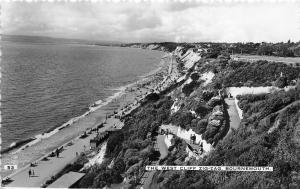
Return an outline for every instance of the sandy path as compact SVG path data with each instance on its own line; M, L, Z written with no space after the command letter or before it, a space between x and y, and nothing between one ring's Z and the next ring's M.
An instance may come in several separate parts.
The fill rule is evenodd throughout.
M158 135L157 138L157 146L160 153L160 159L161 159L165 158L168 154L168 148L166 144L165 143L165 139L166 135Z
M230 128L228 132L224 138L226 138L232 131L233 130L237 130L239 126L241 121L237 110L236 108L234 99L232 99L226 98L225 101L229 108L228 107L228 111L227 109L230 119Z
M166 144L165 143L165 139L166 135L158 135L156 138L156 142L154 146L156 150L158 150L160 153L160 158L158 159L162 159L165 158L168 154L168 148ZM152 182L152 180L156 171L145 171L145 172L142 178L141 179L141 183L140 181L141 188L145 189L149 189ZM158 161L154 161L156 162L152 162L151 165L158 165Z

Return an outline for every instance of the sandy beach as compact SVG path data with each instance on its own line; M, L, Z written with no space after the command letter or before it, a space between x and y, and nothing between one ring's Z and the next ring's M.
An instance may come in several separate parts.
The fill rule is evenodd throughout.
M143 99L148 94L154 91L159 91L163 89L171 83L168 78L175 78L170 70L174 66L173 58L170 54L169 57L163 59L160 67L150 74L146 76L139 81L129 85L124 88L120 95L113 99L107 104L93 112L88 114L72 124L60 130L60 131L48 138L43 139L39 142L22 150L17 153L11 152L2 156L2 163L9 163L14 158L23 164L18 163L18 169L13 172L9 171L1 172L2 178L8 176L14 181L6 185L8 187L39 187L46 181L62 169L66 165L76 159L76 152L79 153L83 152L89 145L89 140L97 135L94 133L90 134L87 138L79 139L79 136L83 133L99 125L104 122L106 117L109 117L104 126L98 131L103 132L109 130L119 129L123 126L119 119L113 118L113 114L115 113L121 116L129 113L134 109L139 106L139 101ZM63 158L52 158L48 161L41 161L42 158L49 155L49 154L62 145L64 149L60 156ZM28 174L29 168L29 164L36 161L37 165L34 169L37 176L29 178ZM73 145L69 146L67 145L72 140ZM159 83L162 83L159 88L157 87ZM31 159L25 159L29 157Z

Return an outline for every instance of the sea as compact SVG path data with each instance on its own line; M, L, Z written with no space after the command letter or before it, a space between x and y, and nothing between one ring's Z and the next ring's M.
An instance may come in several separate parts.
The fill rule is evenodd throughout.
M1 41L1 119L1 140L2 138L1 150L6 149L21 141L28 139L49 131L59 127L73 118L81 115L88 111L91 106L97 102L97 105L103 103L118 92L121 87L140 80L143 76L159 67L163 52L132 48L95 45L77 42L73 43L69 41L62 42L56 39L51 42L51 39L43 40L42 36L35 40L17 40L12 37L7 37Z

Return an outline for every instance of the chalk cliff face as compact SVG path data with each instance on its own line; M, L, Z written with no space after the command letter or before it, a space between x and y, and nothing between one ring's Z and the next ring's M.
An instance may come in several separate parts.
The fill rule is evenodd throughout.
M182 55L185 54L184 47L180 46L176 47L176 48L173 53L179 57L182 58Z
M131 44L125 45L123 46L134 48L140 48L144 49L153 50L166 51L164 52L169 51L168 48L165 47L159 44L145 44L141 43L139 44Z
M201 57L200 53L196 51L192 48L187 49L187 48L180 46L178 46L174 51L173 53L180 58L181 61L184 62L184 67L187 69L189 69L194 66L195 63L201 59Z
M147 46L146 49L153 50L166 51L168 50L164 47L160 45L156 44L157 45L151 44Z

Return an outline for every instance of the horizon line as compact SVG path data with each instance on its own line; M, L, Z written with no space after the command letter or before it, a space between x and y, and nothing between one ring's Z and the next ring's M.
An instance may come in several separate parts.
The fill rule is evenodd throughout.
M1 39L3 36L7 36L18 37L16 36L23 37L41 37L53 39L59 39L74 40L78 40L99 43L104 43L131 44L143 44L164 43L174 43L181 44L183 43L188 44L207 43L225 43L229 44L244 43L270 43L274 44L281 43L286 43L289 41L293 43L300 43L300 39L299 41L293 41L290 39L285 40L287 41L279 41L281 42L275 41L262 41L258 42L250 41L228 42L216 41L206 41L188 42L184 42L164 41L156 41L146 42L148 41L140 42L128 42L113 40L104 40L98 39L100 40L81 38L74 38L62 37L58 37L42 35L38 35L22 34L5 34L1 33L0 35Z

